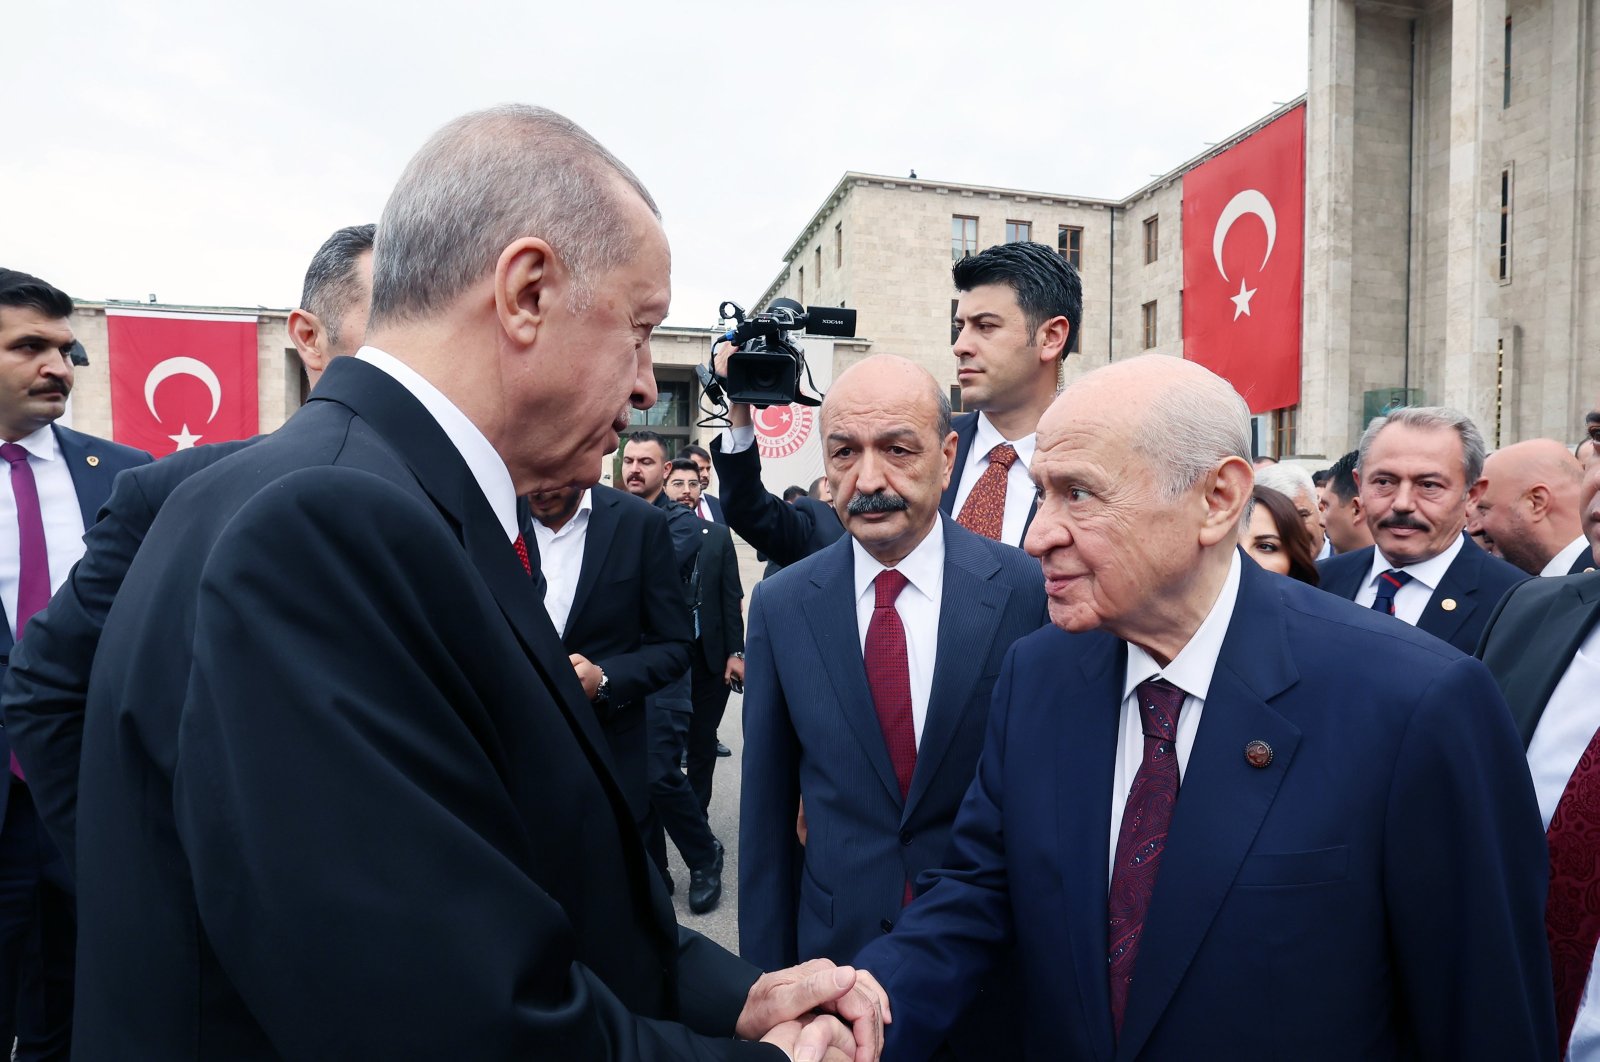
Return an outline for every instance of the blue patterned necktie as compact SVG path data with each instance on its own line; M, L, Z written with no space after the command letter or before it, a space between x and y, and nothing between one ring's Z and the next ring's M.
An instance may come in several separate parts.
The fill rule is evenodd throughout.
M1414 578L1406 572L1391 569L1379 574L1376 595L1371 606L1373 610L1382 612L1388 615L1395 615L1395 596L1398 590Z

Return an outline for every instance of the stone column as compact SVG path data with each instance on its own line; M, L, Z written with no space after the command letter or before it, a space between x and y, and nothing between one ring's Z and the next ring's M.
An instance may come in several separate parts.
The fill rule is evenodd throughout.
M1578 301L1581 283L1580 233L1582 228L1581 175L1585 124L1584 103L1589 4L1576 0L1551 0L1551 50L1549 60L1549 141L1545 272L1544 277L1544 350L1535 352L1543 367L1537 385L1542 391L1533 421L1519 424L1518 438L1545 436L1563 439L1577 437L1592 396L1585 393L1578 371L1583 347Z

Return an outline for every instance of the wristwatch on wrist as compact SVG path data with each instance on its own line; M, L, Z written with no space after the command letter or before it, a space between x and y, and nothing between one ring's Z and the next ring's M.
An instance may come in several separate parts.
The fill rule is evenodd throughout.
M745 659L745 655L743 651L738 651L731 654L730 653L731 657L741 660Z
M609 701L609 679L603 669L600 669L600 677L595 696L593 699L594 703Z

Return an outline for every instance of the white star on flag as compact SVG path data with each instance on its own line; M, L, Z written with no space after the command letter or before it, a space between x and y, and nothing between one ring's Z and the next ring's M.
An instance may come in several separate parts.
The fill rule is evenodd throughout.
M167 436L174 441L178 450L192 448L201 439L202 435L192 434L186 422L182 427L179 434Z
M1233 319L1236 321L1241 314L1246 316L1250 316L1250 301L1257 289L1247 289L1244 279L1241 279L1239 294L1229 298L1235 305L1235 311Z

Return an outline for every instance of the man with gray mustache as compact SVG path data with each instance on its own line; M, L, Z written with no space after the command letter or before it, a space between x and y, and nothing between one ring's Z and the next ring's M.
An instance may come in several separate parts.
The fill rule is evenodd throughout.
M1376 545L1319 562L1322 589L1397 618L1471 655L1497 603L1527 573L1485 552L1464 533L1468 512L1483 490L1480 480L1485 457L1484 437L1469 417L1448 407L1406 407L1373 420L1361 437L1355 474L1363 512Z

